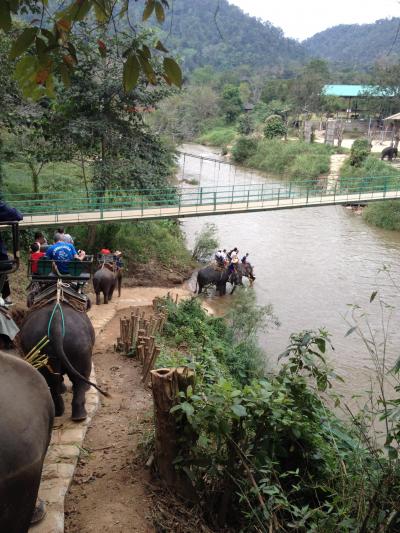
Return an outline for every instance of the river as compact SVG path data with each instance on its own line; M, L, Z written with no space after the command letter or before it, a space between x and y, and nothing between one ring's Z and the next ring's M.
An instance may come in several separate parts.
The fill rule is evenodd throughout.
M254 287L260 305L272 304L281 324L280 328L260 334L260 342L266 353L267 366L275 366L278 355L286 348L290 333L308 329L326 328L332 336L332 341L335 351L330 353L330 359L339 375L345 379L345 385L339 387L347 397L365 390L368 386L372 364L366 349L355 334L345 336L349 327L344 318L349 312L349 305L357 304L367 311L369 321L378 338L382 340L382 313L379 296L370 304L370 294L377 289L385 302L396 307L398 303L400 291L395 290L387 274L379 271L384 265L390 266L392 279L400 285L400 234L368 226L360 216L341 206L320 207L183 219L182 223L189 247L193 245L196 234L207 221L217 225L220 247L230 249L237 245L241 254L248 252L250 261L255 267L256 281ZM187 180L199 179L202 185L221 185L278 181L255 172L231 166L187 157L179 160L181 167L180 178ZM387 346L387 361L392 364L400 355L400 310L394 308ZM180 149L197 155L224 161L217 150L198 145L185 145ZM214 299L213 304L219 311L229 305L229 295L219 300Z

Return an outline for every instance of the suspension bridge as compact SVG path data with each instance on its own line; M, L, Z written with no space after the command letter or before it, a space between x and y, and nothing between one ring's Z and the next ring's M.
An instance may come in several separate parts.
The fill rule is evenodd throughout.
M263 211L349 204L363 204L374 201L400 199L400 178L396 176L377 177L340 178L334 185L318 181L249 183L220 186L172 187L147 190L123 190L55 192L48 192L40 194L5 194L5 200L24 214L24 219L21 223L21 227L33 227L57 225L70 225L174 218L193 217Z

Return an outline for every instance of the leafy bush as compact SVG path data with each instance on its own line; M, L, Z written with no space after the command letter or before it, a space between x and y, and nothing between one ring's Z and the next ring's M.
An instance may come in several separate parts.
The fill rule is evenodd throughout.
M256 153L247 159L246 165L253 167L265 172L270 172L287 176L290 180L297 181L315 179L329 170L331 149L327 146L322 144L310 144L300 141L289 141L285 142L277 139L269 140L258 141Z
M342 190L364 191L372 190L384 190L397 189L399 185L400 172L394 167L372 155L368 155L359 166L352 166L348 158L340 170L340 186Z
M237 123L237 128L238 132L242 135L248 135L253 132L254 128L252 117L247 113L240 116Z
M235 126L225 126L223 127L217 127L203 134L198 138L198 142L206 145L217 146L222 146L231 144L237 134Z
M252 138L240 137L235 143L231 150L233 160L238 163L242 163L250 157L255 154L257 149L258 141Z
M350 166L360 167L369 155L371 151L371 147L370 143L368 139L356 139L353 143L351 148L350 155Z
M367 206L363 212L363 218L369 223L375 226L390 230L400 231L400 202L396 200L388 201L372 203Z
M286 125L282 119L279 115L273 115L269 117L265 120L264 134L265 138L270 139L277 137L282 137L286 135L287 131Z
M206 223L202 228L200 232L196 233L195 241L193 250L192 255L193 259L202 262L209 261L215 251L218 247L217 228L216 224L210 223Z

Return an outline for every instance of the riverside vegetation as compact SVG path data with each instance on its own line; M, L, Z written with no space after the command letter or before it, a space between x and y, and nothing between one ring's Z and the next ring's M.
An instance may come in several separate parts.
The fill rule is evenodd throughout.
M209 317L195 298L176 304L169 300L163 302L169 313L164 333L160 341L163 349L158 361L159 366L187 365L195 371L195 384L182 393L173 411L179 429L178 454L175 464L177 469L190 480L195 492L195 498L211 527L221 530L249 532L290 531L350 532L397 531L400 526L399 489L400 465L397 452L400 437L398 387L394 389L394 400L390 401L380 392L370 398L369 407L343 420L336 415L341 404L339 396L335 394L335 375L327 360L330 339L327 331L305 331L291 335L288 347L280 356L281 364L279 370L266 372L261 360L256 334L259 328L278 324L271 307L261 308L256 306L253 291L242 290L225 318ZM378 378L386 385L386 369L379 349L363 332L361 324L354 322L348 333L359 333L376 357ZM379 417L384 421L383 437L372 428ZM384 439L385 450L376 445L376 438ZM373 293L370 306L380 297Z

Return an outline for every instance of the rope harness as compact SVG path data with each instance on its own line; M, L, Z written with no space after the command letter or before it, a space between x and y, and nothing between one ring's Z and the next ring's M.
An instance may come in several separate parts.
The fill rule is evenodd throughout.
M69 287L69 284L64 284L61 279L57 280L57 285L56 302L52 311L48 325L47 336L50 340L50 330L53 319L57 310L61 313L62 326L62 336L65 337L65 323L64 314L60 302L64 302L64 294L63 287Z

